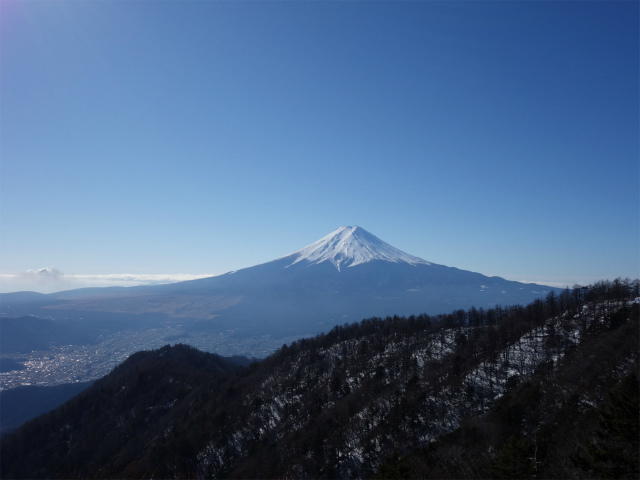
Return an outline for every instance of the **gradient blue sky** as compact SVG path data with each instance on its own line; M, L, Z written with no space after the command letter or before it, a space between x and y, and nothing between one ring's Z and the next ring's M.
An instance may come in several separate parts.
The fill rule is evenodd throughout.
M343 225L359 225L399 249L433 262L505 278L571 286L604 278L640 277L639 110L639 9L637 1L455 1L451 2L319 1L3 1L0 5L0 169L0 286L3 291L26 289L44 291L93 284L76 280L100 275L216 274L262 263L295 251ZM55 282L42 282L42 267Z

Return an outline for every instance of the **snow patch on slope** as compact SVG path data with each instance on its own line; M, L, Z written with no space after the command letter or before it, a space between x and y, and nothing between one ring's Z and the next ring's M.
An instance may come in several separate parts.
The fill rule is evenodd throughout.
M386 243L365 230L357 226L343 226L328 235L298 251L283 258L291 257L295 259L289 266L305 261L315 264L329 261L340 271L341 267L350 267L374 260L380 260L395 263L407 263L413 265L431 265L427 261L405 253Z

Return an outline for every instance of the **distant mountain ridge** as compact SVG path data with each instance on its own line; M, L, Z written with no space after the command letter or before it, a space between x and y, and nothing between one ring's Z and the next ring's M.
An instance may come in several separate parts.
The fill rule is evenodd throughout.
M330 234L293 253L266 263L208 278L155 286L75 290L34 297L33 303L25 293L1 295L1 312L40 315L61 315L65 312L107 313L199 321L201 327L229 330L249 334L313 334L326 331L334 325L355 321L371 316L408 315L418 312L436 314L458 308L480 307L488 308L498 304L526 304L556 289L541 285L520 283L432 263L401 251L360 227L339 227Z

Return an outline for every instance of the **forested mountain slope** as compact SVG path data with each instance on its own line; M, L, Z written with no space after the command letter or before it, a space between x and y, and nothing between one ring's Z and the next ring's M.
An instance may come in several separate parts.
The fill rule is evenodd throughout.
M589 443L574 432L583 421L587 432L596 432L596 409L608 401L605 393L638 367L638 306L629 300L637 296L638 284L617 280L549 295L528 305L454 311L448 315L372 318L285 346L269 358L241 370L217 357L180 345L134 355L107 376L63 406L27 424L2 440L2 478L71 477L103 477L320 478L423 476L456 477L527 475L594 477L594 469L589 470ZM507 453L515 449L527 452L533 440L539 454L532 470L513 470ZM541 444L562 432L563 448ZM469 430L478 437L477 445L465 445ZM568 427L557 432L552 428L560 422ZM435 460L446 466L437 471L432 464Z
M497 400L487 413L466 418L457 429L425 447L403 449L403 456L393 455L379 467L376 478L474 479L485 478L639 478L640 456L638 360L638 304L631 308L618 310L608 324L602 321L591 323L580 343L565 350L565 355L555 363L548 361L539 365L532 376L523 380L514 376L503 397Z

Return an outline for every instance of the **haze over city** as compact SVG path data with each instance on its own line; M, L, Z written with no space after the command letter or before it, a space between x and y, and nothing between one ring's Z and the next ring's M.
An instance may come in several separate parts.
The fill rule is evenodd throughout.
M343 225L359 225L406 253L431 262L509 279L562 287L607 278L639 276L639 7L637 2L225 2L5 1L0 4L0 292L31 290L46 293L78 287L164 283L215 275L267 262L300 249Z

